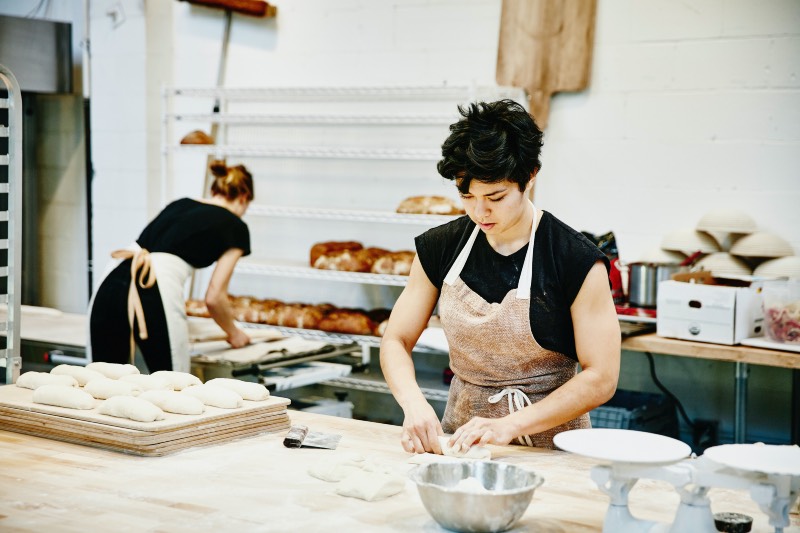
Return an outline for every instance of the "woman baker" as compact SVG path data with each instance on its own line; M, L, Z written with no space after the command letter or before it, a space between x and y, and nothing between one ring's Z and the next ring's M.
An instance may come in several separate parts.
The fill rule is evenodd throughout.
M468 215L427 231L416 238L417 255L406 287L395 305L381 345L381 365L387 381L404 414L402 441L405 451L442 453L437 436L452 433L448 444L464 451L474 444L509 444L514 440L523 445L552 448L554 435L565 430L590 427L588 411L610 399L617 386L620 355L620 330L609 286L607 258L593 243L549 213L534 206L528 198L540 165L542 133L525 109L510 99L458 108L463 118L451 126L437 168L442 177L454 181ZM454 373L442 424L416 382L411 352L438 302L440 320L450 348L450 366Z
M190 372L188 332L185 311L184 287L194 268L205 268L216 262L204 299L211 316L227 335L228 344L236 348L249 344L250 338L234 322L227 291L230 279L239 258L250 253L250 237L248 227L241 219L254 197L252 176L243 165L229 167L218 161L210 165L214 178L209 199L198 200L183 198L170 203L144 229L136 242L126 249L111 254L118 261L101 283L90 305L90 358L94 361L121 363L133 362L134 341L139 347L149 371L170 370Z

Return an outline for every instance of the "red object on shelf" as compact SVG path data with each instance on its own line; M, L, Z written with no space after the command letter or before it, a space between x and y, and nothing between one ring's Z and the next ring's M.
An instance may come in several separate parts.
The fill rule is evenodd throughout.
M627 303L622 305L615 305L617 315L634 316L653 318L657 318L657 314L656 309L636 307L630 306Z

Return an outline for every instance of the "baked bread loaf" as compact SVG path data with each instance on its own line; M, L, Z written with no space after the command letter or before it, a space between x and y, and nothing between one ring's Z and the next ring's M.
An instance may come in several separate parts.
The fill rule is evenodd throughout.
M334 251L328 254L320 255L313 264L314 268L329 270L356 272L371 272L372 266L377 259L389 253L387 250L376 248L364 248L356 250L344 250Z
M345 250L349 250L353 251L363 249L363 245L359 242L355 241L328 241L314 244L310 251L310 264L313 268L320 256L326 255Z
M207 134L201 130L194 130L186 135L181 139L180 144L184 144L207 145L214 144L214 139Z
M330 312L322 318L319 324L319 329L330 332L359 335L373 335L376 325L363 310L355 309L339 309Z
M455 201L445 197L439 196L412 196L402 201L396 210L398 213L419 214L452 215L464 214L465 212L461 206Z
M211 316L205 303L204 300L190 299L186 301L186 315L191 316L209 318Z
M378 258L372 265L371 272L378 274L397 275L409 275L413 260L416 254L412 251L399 251L397 252L389 252Z

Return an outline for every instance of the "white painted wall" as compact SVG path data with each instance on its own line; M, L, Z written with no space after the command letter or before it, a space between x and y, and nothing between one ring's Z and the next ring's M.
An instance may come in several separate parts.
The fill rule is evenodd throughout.
M800 3L793 0L650 0L599 0L590 89L577 94L559 94L553 100L536 194L538 203L578 229L599 233L614 230L623 259L633 261L658 245L667 231L692 226L711 207L735 207L750 213L762 230L778 233L800 254L800 105ZM229 53L226 86L395 84L494 82L501 0L296 0L280 3L278 20L257 20L235 15ZM216 80L223 19L221 12L174 1L156 31L148 19L155 3L132 0L91 0L91 25L93 56L94 161L96 166L94 232L96 261L137 236L144 223L158 210L158 179L152 164L153 106L160 105L151 88L161 82L183 86L212 86ZM732 405L732 366L673 358L658 358L662 378L684 400L691 416L722 419L723 432L730 432ZM752 419L749 438L784 439L788 431L788 409L771 409L771 405L788 405L788 372L771 369L752 370L750 398L753 411L772 413ZM653 388L639 355L626 353L622 386ZM151 32L172 32L171 46L167 54L146 45ZM115 27L107 11L119 4L127 18ZM194 186L186 186L175 195L199 195ZM258 286L266 297L271 285L267 281ZM193 183L191 177L178 176L179 183Z

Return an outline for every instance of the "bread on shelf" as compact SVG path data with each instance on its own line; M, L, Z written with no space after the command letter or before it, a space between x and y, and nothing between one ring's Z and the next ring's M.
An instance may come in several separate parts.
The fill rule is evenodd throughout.
M462 206L455 201L449 198L441 196L412 196L403 200L396 209L397 213L416 214L453 215L465 214L465 212Z
M365 247L358 241L328 241L314 244L310 251L310 262L311 266L318 269L340 271L397 275L408 275L415 255L414 251L391 251L376 247Z

